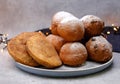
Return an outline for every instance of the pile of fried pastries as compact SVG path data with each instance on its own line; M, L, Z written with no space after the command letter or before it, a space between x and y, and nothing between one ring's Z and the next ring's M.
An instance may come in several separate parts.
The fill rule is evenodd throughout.
M36 66L43 66L47 68L55 68L60 66L64 64L65 65L72 67L77 66L82 66L80 65L85 64L86 61L89 60L96 62L103 63L109 61L112 57L112 46L101 34L104 28L104 22L98 17L94 15L86 15L79 19L72 14L68 12L62 11L55 13L52 18L50 27L48 28L51 30L52 34L47 35L47 36L41 32L23 32L17 35L11 39L8 43L7 48L9 53L13 58L14 60L18 62L26 65L35 67Z

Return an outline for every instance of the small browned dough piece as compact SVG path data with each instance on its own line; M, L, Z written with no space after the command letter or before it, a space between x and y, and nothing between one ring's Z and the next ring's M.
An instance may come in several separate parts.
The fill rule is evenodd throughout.
M67 43L63 45L60 51L60 57L63 63L70 66L77 66L81 65L86 62L87 56L87 51L84 45L78 42L75 42L71 43Z
M80 20L83 22L85 29L85 37L88 37L89 38L93 36L100 35L103 30L104 26L104 22L98 17L93 15L85 15L87 16L83 16Z
M46 38L48 41L49 42L52 44L53 44L53 45L57 51L59 54L59 52L61 48L65 42L65 40L61 37L57 35L55 35L51 34L46 37Z
M67 41L72 42L73 41L77 41L81 40L84 36L84 32L85 32L83 24L78 18L73 17L69 17L64 19L59 23L58 29L57 27L58 34L62 37Z
M64 11L59 11L61 12L58 12L55 14L54 15L52 18L50 29L52 33L53 34L58 35L57 28L59 24L64 18L69 17L73 17L73 15L69 13Z
M38 66L39 64L34 60L33 59L28 53L26 49L26 42L28 38L34 35L40 35L44 36L45 35L41 32L37 33L39 32L24 32L11 39L8 43L7 48L9 53L14 59L16 61L26 65L33 66Z
M47 68L54 68L60 66L62 63L57 53L57 52L52 44L47 41L46 38L42 37L44 36L39 35L35 35L31 37L27 40L27 41L26 45L28 53L32 56L34 60L35 60L41 65L45 66Z
M112 55L112 45L102 36L94 36L96 37L92 37L86 44L86 46L88 53L90 59L97 62L105 62L111 59Z

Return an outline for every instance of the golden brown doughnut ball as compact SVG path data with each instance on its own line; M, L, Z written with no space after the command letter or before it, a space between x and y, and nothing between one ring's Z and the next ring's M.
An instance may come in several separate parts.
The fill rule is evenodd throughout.
M53 34L58 35L57 30L58 25L64 18L69 17L73 17L73 15L69 13L64 11L59 11L61 12L58 12L55 14L54 15L52 19L52 20L51 24L50 29L52 33Z
M58 34L62 37L67 41L77 41L81 40L84 36L84 31L85 33L83 23L77 18L73 17L69 17L64 19L59 23L58 29L57 27Z
M83 22L85 29L85 37L90 37L98 35L100 35L103 30L104 26L104 22L98 17L93 15L85 15L87 16L83 16L80 20Z
M96 37L92 37L86 44L86 46L88 53L90 59L97 62L105 62L111 59L112 55L112 45L102 36L94 36Z
M85 62L87 58L87 51L83 44L82 44L78 42L75 42L71 43L67 43L63 45L60 51L60 57L63 63L70 66L78 66L84 63L85 63Z
M53 43L53 45L57 51L58 52L59 52L62 46L65 42L65 41L62 37L55 35L51 34L46 37L46 38L52 45Z

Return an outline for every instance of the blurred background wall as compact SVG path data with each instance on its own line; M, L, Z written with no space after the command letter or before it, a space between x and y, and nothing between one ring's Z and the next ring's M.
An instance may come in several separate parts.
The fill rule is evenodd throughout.
M49 27L50 25L51 19L53 15L54 14L59 11L66 11L71 13L77 17L80 18L85 15L92 14L97 16L104 20L106 26L111 26L112 22L113 23L116 25L120 25L120 0L0 0L0 33L8 33L9 35L9 37L15 36L15 35L24 31L34 31L43 28Z

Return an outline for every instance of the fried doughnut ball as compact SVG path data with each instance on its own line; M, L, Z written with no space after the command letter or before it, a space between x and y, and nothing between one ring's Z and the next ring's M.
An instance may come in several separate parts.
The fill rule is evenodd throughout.
M59 54L59 52L62 46L65 42L65 41L62 37L55 35L51 34L46 37L46 38L52 45L53 43L53 45Z
M59 23L58 29L57 27L58 34L62 37L67 41L72 42L73 41L77 41L81 40L84 36L84 31L85 33L83 24L78 18L70 17L69 17L64 19Z
M92 37L86 44L86 46L89 56L90 59L97 62L105 62L111 59L112 55L112 45L102 36L94 36L96 37Z
M85 63L85 62L87 58L87 51L83 44L82 44L78 42L75 42L71 43L67 43L63 45L60 51L60 57L63 63L70 66L78 66L84 63Z
M54 15L52 18L50 30L51 30L52 34L58 35L57 30L58 25L64 18L69 17L73 17L73 15L69 13L64 11L59 11L61 12L58 12L55 14Z
M103 30L104 26L104 22L98 17L93 15L85 15L87 16L83 16L80 20L83 22L85 29L85 37L88 37L89 38L93 36L100 35Z

